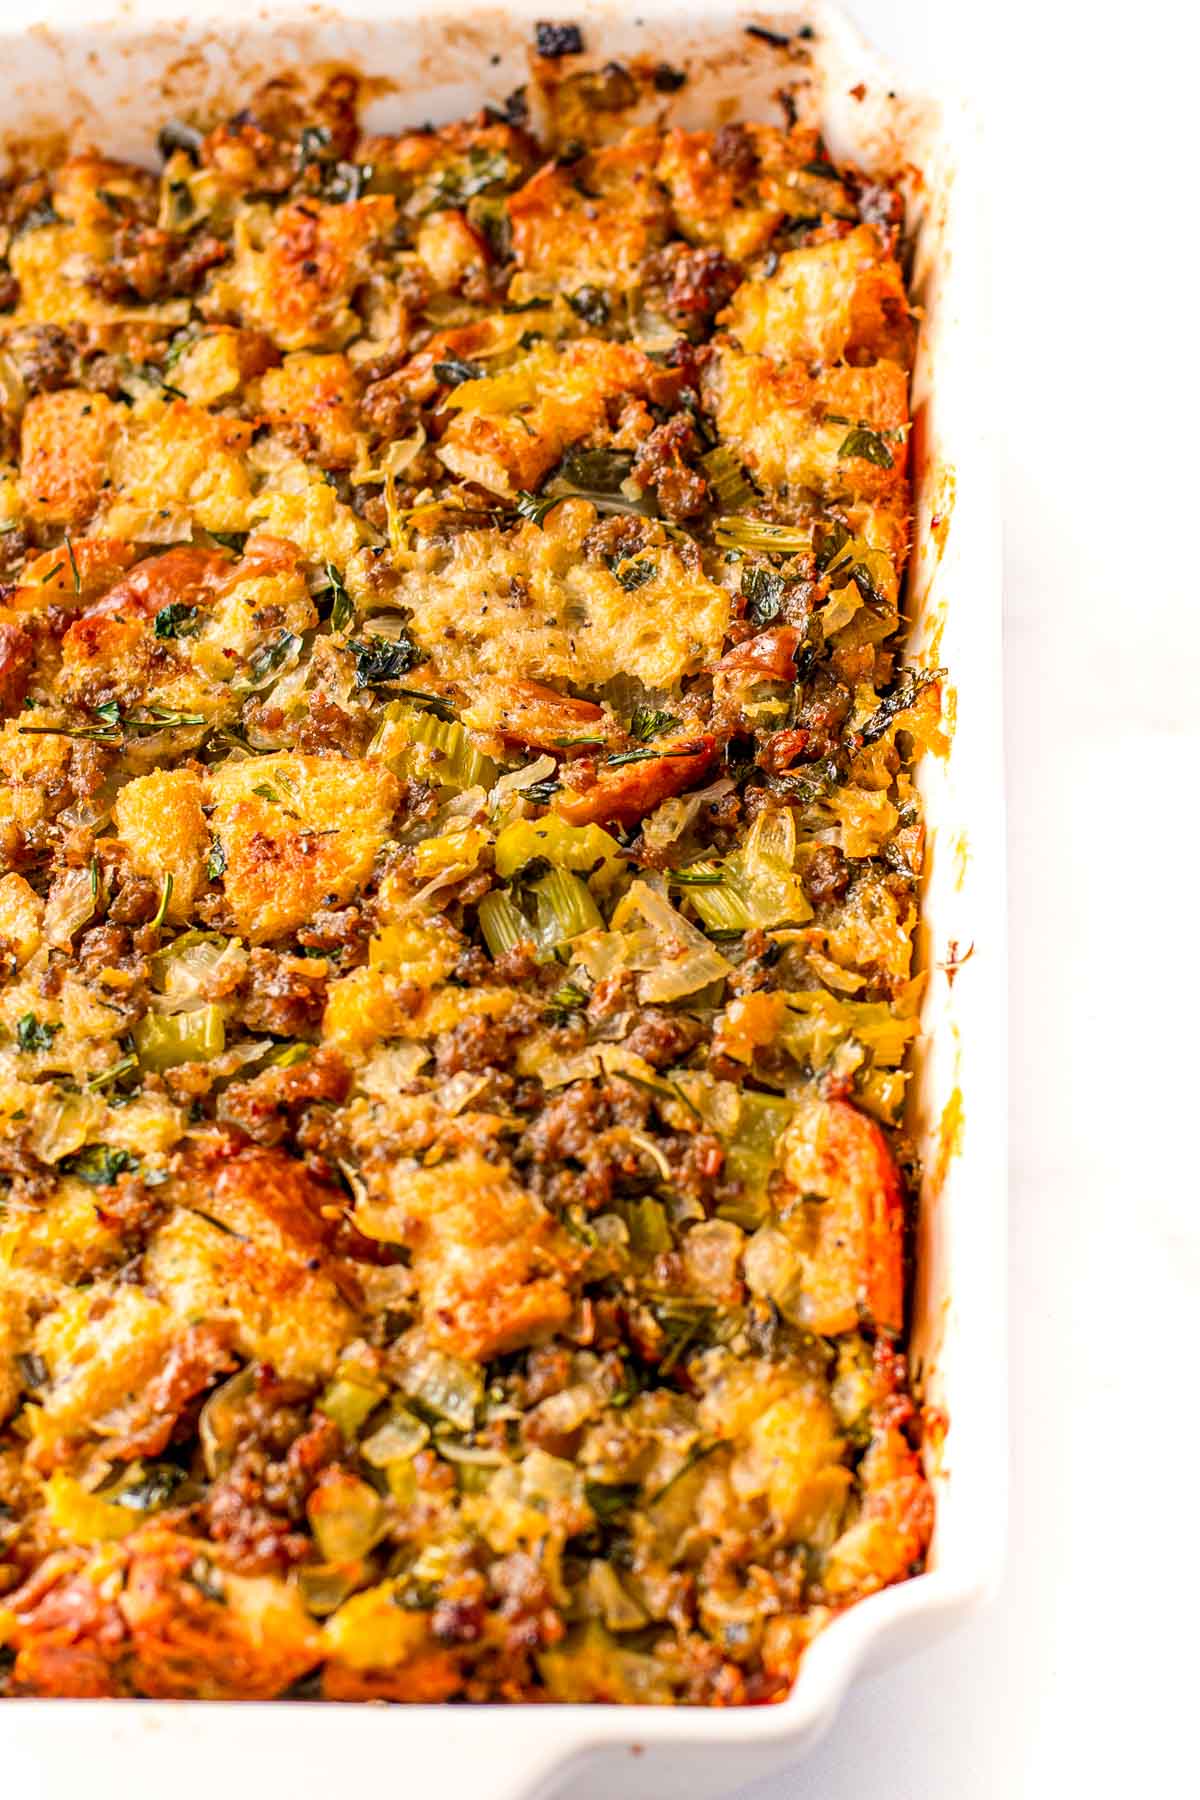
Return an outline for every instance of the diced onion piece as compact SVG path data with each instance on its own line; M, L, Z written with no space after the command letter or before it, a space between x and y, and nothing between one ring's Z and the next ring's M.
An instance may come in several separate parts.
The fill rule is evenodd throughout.
M695 992L732 973L732 965L710 942L699 929L684 919L663 896L642 881L635 880L614 916L613 923L617 927L630 912L638 911L657 938L661 963L641 975L638 986L639 999L645 1004L676 999Z
M437 1350L423 1346L410 1357L399 1380L403 1392L425 1408L448 1420L456 1428L465 1432L473 1428L477 1410L483 1400L483 1380L480 1371L472 1364Z
M430 1441L429 1426L404 1408L394 1407L381 1426L361 1444L361 1456L371 1467L387 1469L394 1462L410 1459Z
M501 811L509 795L517 794L554 775L557 766L554 759L548 754L543 754L530 763L501 775L492 788L488 798L489 808L493 815Z
M377 1492L366 1481L344 1469L332 1468L324 1473L308 1500L308 1519L322 1557L329 1562L344 1562L365 1557L384 1534L386 1526L383 1504Z
M43 938L54 948L69 949L74 935L94 914L97 899L92 890L92 876L88 868L66 870L53 881L47 901L43 921Z
M198 1430L206 1473L210 1480L215 1479L228 1468L232 1461L238 1434L239 1420L245 1403L257 1388L258 1374L256 1365L250 1364L236 1373L210 1396L200 1414Z
M610 1631L616 1632L637 1630L648 1624L649 1616L624 1588L611 1564L598 1558L590 1562L587 1581L587 1591L589 1600Z

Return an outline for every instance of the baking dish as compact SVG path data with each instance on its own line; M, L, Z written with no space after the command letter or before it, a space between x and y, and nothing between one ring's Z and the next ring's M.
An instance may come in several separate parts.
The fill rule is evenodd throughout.
M147 1784L168 1753L173 1787L198 1795L251 1767L306 1793L326 1784L376 1733L384 1767L402 1747L405 1772L435 1778L450 1794L533 1795L552 1792L713 1793L797 1753L828 1722L855 1667L922 1640L964 1614L996 1580L1003 1515L1003 943L996 563L979 374L980 256L970 128L963 116L901 88L839 15L820 4L783 17L714 7L699 24L658 3L639 10L591 7L583 18L587 49L601 61L637 53L667 58L693 77L661 110L684 124L714 124L730 117L778 117L782 88L802 112L817 109L834 151L872 169L908 168L915 295L925 314L915 388L917 531L909 594L914 658L947 666L958 717L950 758L924 770L931 845L922 954L931 976L911 1119L924 1155L912 1356L945 1432L930 1432L939 1524L928 1573L857 1606L818 1640L788 1701L738 1714L561 1708L537 1712L471 1711L195 1706L11 1703L2 1713L8 1765L25 1792L56 1792L85 1776L92 1792ZM167 113L235 106L265 77L289 65L335 60L355 66L376 83L367 124L384 128L450 117L521 83L535 8L473 13L450 4L419 20L396 23L378 4L273 10L237 17L211 0L181 17L170 4L128 5L117 20L54 17L11 44L0 131L23 138L57 132L110 153L142 158Z

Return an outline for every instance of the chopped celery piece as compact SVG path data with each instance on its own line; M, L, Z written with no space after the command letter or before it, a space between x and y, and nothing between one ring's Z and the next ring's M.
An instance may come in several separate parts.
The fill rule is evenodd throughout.
M717 518L714 525L714 539L719 548L754 549L793 554L812 549L812 527L796 527L737 516L728 515Z
M743 930L750 926L769 928L786 923L803 923L813 915L801 881L792 868L796 841L794 816L789 808L767 809L758 816L743 847L721 862L696 862L679 872L678 881L697 916L711 929ZM714 875L721 876L719 884L711 882Z
M413 1358L400 1380L404 1393L421 1408L448 1420L458 1430L465 1432L473 1429L477 1410L482 1403L484 1394L483 1378L478 1367L457 1357L432 1349L425 1349Z
M751 1091L741 1090L737 1122L727 1142L727 1169L743 1185L742 1197L717 1208L719 1216L748 1229L761 1223L768 1214L768 1181L774 1165L776 1147L780 1136L794 1115L795 1107L788 1100Z
M788 993L788 1011L780 1031L780 1041L799 1064L816 1069L824 1067L841 1044L852 1038L870 1052L872 1064L878 1067L895 1067L901 1063L918 1028L917 1018L899 1016L898 1011L884 1002L861 1002L843 999L819 990Z
M347 1442L353 1441L364 1423L385 1396L386 1390L380 1385L362 1382L348 1375L338 1375L329 1385L318 1402L319 1409L336 1424Z
M475 749L466 731L457 721L440 718L435 713L401 701L392 701L385 708L382 723L370 747L370 754L379 756L400 775L424 780L458 791L477 786L490 787L500 773L495 762Z
M171 1015L148 1014L133 1032L139 1059L143 1069L157 1073L191 1061L208 1061L220 1055L225 1048L224 1011L219 1005L207 1005L190 1012Z
M651 1197L626 1202L621 1210L628 1229L632 1249L637 1255L652 1256L671 1248L672 1239L663 1205Z
M603 926L604 921L586 884L578 875L557 867L531 886L537 902L537 925L539 946L548 949L569 941L590 929Z
M724 864L717 863L691 864L689 872L694 876L698 874L720 874L722 878L718 884L686 883L686 899L704 925L713 930L739 931L747 929L752 921L745 900L732 882Z
M592 929L603 926L603 918L584 880L568 870L556 867L529 886L536 903L536 923L532 924L519 909L507 890L492 890L479 904L479 923L492 957L498 957L523 940L532 942L540 952L548 952Z
M722 445L710 451L701 458L701 463L716 500L725 514L737 513L741 508L755 504L758 497L738 460L727 447Z
M497 873L506 880L537 858L545 858L559 867L606 882L623 869L625 860L618 842L598 825L574 826L555 815L535 821L519 819L500 832L495 842L495 862Z
M505 890L491 890L480 903L478 910L479 924L489 951L495 960L522 941L534 941L534 931Z

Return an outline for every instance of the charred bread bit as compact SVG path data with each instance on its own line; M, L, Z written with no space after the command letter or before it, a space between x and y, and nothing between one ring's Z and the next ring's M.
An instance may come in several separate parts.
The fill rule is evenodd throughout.
M942 737L939 675L903 665L897 633L910 523L908 442L913 321L897 256L903 203L892 184L832 165L813 125L730 120L713 132L649 125L687 74L642 60L591 65L574 26L541 24L529 103L398 136L360 136L352 77L289 75L228 120L164 128L162 174L82 155L4 189L0 644L0 1696L755 1703L784 1696L810 1639L840 1609L923 1566L933 1513L903 1349L913 1153L899 1123L921 983L911 973L923 834L912 764Z

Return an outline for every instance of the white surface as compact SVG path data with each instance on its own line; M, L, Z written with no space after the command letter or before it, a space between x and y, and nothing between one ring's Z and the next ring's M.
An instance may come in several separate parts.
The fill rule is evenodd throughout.
M1200 1191L1195 1152L1197 769L1200 765L1200 613L1191 562L1197 383L1180 303L1195 288L1184 171L1194 155L1195 15L1157 0L1131 7L1009 4L989 10L950 0L850 0L851 12L895 60L972 91L986 120L993 164L994 305L1001 501L1005 516L1011 972L1011 1301L1013 1465L1008 1572L1000 1602L953 1638L853 1692L824 1742L801 1767L739 1791L737 1800L1045 1800L1052 1796L1195 1795L1196 1565L1188 1544L1200 1466L1189 1392L1200 1291Z

